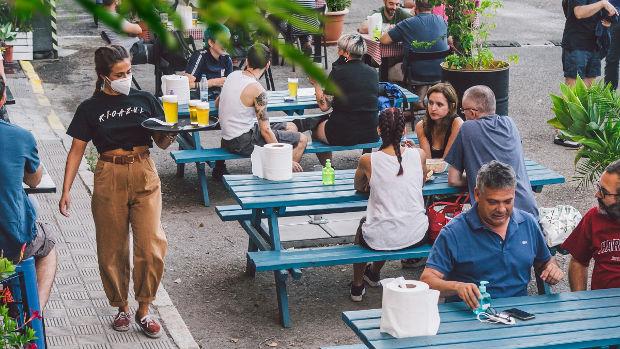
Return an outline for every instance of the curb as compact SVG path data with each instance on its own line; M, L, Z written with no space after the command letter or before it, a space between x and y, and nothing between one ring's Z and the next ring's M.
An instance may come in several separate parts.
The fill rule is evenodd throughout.
M199 345L197 344L177 309L170 298L162 283L158 289L156 299L152 304L158 312L165 329L179 349L200 349ZM71 139L66 133L66 129L59 118L54 111L49 100L46 96L40 78L29 61L19 61L21 67L28 79L39 105L48 109L49 113L46 117L47 122L53 132L60 140L67 152L69 152L71 143ZM78 172L78 176L89 192L92 197L94 174L84 167L85 159L83 158L82 164Z

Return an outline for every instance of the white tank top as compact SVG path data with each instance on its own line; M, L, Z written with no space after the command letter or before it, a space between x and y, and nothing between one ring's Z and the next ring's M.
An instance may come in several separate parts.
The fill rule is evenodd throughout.
M379 151L371 153L371 164L370 195L366 215L366 222L361 226L364 239L371 248L377 250L395 250L408 247L422 240L426 233L428 224L422 192L423 176L419 152L415 149L404 149L402 156L402 164L404 172L401 176L397 176L399 167L397 157Z
M254 107L248 107L243 104L241 100L241 95L244 89L249 85L253 83L258 83L255 78L243 74L241 70L237 70L228 75L221 90L218 111L222 138L226 140L231 140L251 130L256 122L256 116Z

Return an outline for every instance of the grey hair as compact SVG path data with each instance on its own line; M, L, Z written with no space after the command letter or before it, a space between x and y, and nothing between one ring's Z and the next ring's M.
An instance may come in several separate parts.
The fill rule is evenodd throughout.
M516 174L511 166L501 162L494 160L483 165L478 172L476 179L476 188L481 192L483 192L485 188L504 189L509 188L516 189Z
M340 37L337 43L339 49L349 53L352 59L361 59L363 55L367 53L367 47L365 42L360 34L355 33L353 34L345 34Z
M463 100L467 99L472 101L478 111L483 115L490 115L495 114L496 108L496 100L495 95L489 87L485 85L476 85L469 88L464 92L463 96Z
M620 159L617 160L611 163L605 168L605 172L612 174L620 175Z

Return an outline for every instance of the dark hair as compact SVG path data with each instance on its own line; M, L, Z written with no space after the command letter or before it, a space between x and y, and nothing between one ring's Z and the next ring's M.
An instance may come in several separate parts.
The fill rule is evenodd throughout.
M0 78L0 99L2 99L2 97L4 94L6 89L6 85L5 81L1 75Z
M611 163L605 168L605 172L612 174L615 174L620 176L620 159L618 159Z
M476 187L481 193L487 188L499 189L512 188L516 188L516 174L511 166L495 160L492 160L481 167L478 172L476 179Z
M403 175L402 158L401 149L400 145L404 129L405 129L405 120L400 109L392 107L382 110L379 116L379 127L382 144L380 148L381 150L392 144L399 163L399 169L397 176Z
M265 45L261 43L256 43L250 47L247 53L247 59L248 67L255 69L257 68L261 69L265 67L271 59L271 52L269 48Z
M115 0L103 0L103 2L102 2L104 6L108 6L112 5L115 2L117 1Z
M416 8L419 11L430 11L433 9L433 5L427 0L415 0Z
M95 52L95 68L97 75L95 94L96 94L102 90L104 83L104 79L100 76L108 76L111 72L113 66L119 62L123 61L123 60L131 57L125 48L119 45L110 45L108 46L99 47Z
M426 95L429 99L432 93L440 93L447 99L449 110L447 116L437 121L432 120L428 111L428 106L423 119L423 128L425 136L429 139L432 138L432 133L435 127L438 127L442 134L447 134L447 130L451 127L454 120L457 116L458 95L453 87L450 83L437 83L428 89Z

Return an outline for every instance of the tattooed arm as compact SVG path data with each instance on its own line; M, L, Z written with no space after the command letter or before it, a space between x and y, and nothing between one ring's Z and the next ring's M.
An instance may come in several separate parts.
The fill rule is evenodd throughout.
M260 132L266 143L278 143L275 135L271 129L268 117L267 116L267 94L265 90L261 88L257 93L254 98L254 107L255 111Z
M331 108L333 100L333 96L327 95L325 94L323 90L318 83L312 80L311 81L315 89L315 93L317 104L318 104L321 111L327 111Z

